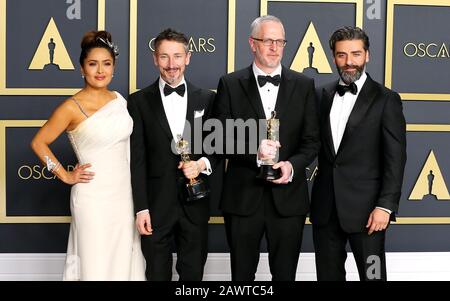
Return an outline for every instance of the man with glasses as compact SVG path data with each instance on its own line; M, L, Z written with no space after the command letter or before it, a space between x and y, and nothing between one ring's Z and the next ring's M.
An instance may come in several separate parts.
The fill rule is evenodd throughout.
M305 218L309 208L308 191L305 170L317 154L320 146L317 114L315 104L314 81L281 65L281 60L286 43L283 25L279 19L273 16L267 15L253 20L249 42L254 59L251 66L222 77L219 83L213 113L224 125L228 121L255 121L259 128L273 113L280 123L279 140L273 141L264 138L261 142L247 128L245 138L234 134L241 129L225 127L225 157L229 160L225 177L221 208L224 214L228 242L230 246L231 260L232 280L243 281L254 280L260 256L261 237L266 236L270 269L273 280L295 280ZM257 178L261 161L275 157L279 151L278 162L272 167L281 171L281 177L275 180L269 181ZM238 152L239 146L244 146L245 152Z

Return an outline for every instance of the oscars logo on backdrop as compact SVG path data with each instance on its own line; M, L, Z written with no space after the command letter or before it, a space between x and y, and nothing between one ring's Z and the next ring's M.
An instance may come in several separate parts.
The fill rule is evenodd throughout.
M56 175L48 171L46 166L38 165L40 164L30 165L26 164L22 165L17 169L17 173L18 177L22 180L53 180L57 179ZM72 171L75 167L72 165L67 165L66 168L68 171Z
M439 42L441 43L417 43L409 42L404 45L403 50L404 55L408 57L414 57L425 58L423 57L432 58L450 58L450 52L449 54L450 44L448 47L445 43Z
M292 63L290 67L291 69L305 74L311 76L318 74L331 74L332 70L325 52L316 30L313 23L311 21L299 47Z
M195 38L191 36L189 39L188 44L189 50L190 52L199 53L212 53L216 51L215 38L211 37L201 37ZM149 39L148 46L152 53L153 52L155 51L154 46L154 42L155 38Z
M67 51L63 41L53 18L51 18L46 28L31 62L28 69L31 70L75 70L74 66Z
M431 150L422 169L420 174L408 199L412 201L423 201L450 200L450 196L447 187L436 158L433 150Z

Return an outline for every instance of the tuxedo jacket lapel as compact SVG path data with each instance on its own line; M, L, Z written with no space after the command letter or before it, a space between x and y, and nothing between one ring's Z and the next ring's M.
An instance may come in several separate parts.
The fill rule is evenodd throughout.
M148 93L150 93L149 98L148 96L150 108L154 113L155 118L156 118L169 139L172 140L172 132L171 132L167 117L165 113L159 88L159 80L157 80L151 87L151 88Z
M288 103L294 90L294 83L288 73L285 67L281 67L283 68L281 75L281 80L277 97L275 108L276 113L276 118L280 119L283 114L283 113L288 107Z
M330 113L333 102L334 96L336 92L335 85L330 89L323 89L323 95L322 99L321 108L323 118L322 123L322 129L325 141L331 158L336 156L332 134L330 119Z
M367 75L367 78L358 96L354 106L349 117L339 149L338 154L345 146L346 142L351 136L355 128L362 120L370 106L377 94L374 83L373 82L369 75Z
M193 130L194 124L194 117L195 110L200 109L198 103L198 97L196 97L197 94L199 89L194 87L193 85L188 82L186 82L188 95L187 96L187 103L186 120L183 132L183 137L190 137ZM188 122L190 126L186 126ZM188 132L191 131L191 133Z
M252 66L251 66L246 70L248 70L248 74L244 77L240 79L240 82L244 90L247 95L250 102L259 120L260 119L266 119L263 106L262 103L255 78L252 68Z

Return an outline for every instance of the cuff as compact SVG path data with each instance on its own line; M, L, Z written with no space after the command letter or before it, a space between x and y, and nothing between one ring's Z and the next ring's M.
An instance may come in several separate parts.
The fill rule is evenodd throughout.
M136 213L136 216L140 214L141 213L147 212L148 214L149 210L150 209L146 209L142 210Z
M258 168L261 166L262 162L263 161L259 159L257 155L256 162Z
M212 172L211 164L210 163L209 159L205 157L202 157L198 160L201 160L205 163L206 167L206 169L201 172L201 173L209 176Z
M258 146L256 157L256 163L258 168L261 166L262 162L262 160L260 160L259 155L259 148Z
M292 163L291 163L288 161L286 161L290 163L291 167L291 174L288 180L288 182L292 182L294 174L294 169L292 165Z
M379 209L380 209L390 214L392 214L392 211L386 208L381 207L377 206L375 207Z

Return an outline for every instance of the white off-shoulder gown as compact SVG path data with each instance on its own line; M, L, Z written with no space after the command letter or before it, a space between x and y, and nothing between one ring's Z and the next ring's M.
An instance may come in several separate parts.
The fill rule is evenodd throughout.
M117 98L109 102L82 122L73 130L67 132L70 141L80 164L89 163L93 166L89 170L95 172L94 178L88 183L78 183L71 188L70 204L72 217L63 280L145 280L145 264L140 245L140 238L134 224L134 215L131 186L130 165L130 137L133 126L133 122L126 109L126 100L116 91Z

